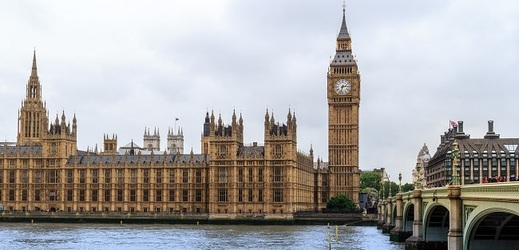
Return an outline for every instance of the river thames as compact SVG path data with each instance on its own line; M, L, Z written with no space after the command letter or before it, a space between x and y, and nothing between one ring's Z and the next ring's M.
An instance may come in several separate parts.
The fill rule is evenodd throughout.
M125 224L121 225L105 224L76 224L18 223L0 223L0 249L146 249L328 249L328 237L331 242L331 249L381 249L396 250L404 249L404 244L389 242L389 236L381 233L376 227L358 226L337 226L338 237L335 236L335 226L271 226L227 225L167 225L157 224L149 225Z

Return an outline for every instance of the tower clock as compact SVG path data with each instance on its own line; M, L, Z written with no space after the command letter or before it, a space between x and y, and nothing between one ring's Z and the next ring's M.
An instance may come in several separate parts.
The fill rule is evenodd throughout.
M345 8L343 5L343 15L341 27L336 42L336 53L330 64L327 76L328 123L329 187L329 197L333 197L344 193L358 205L359 200L359 189L360 185L359 168L359 115L360 93L360 75L358 69L356 60L352 54L351 43L351 38L347 28L345 16Z

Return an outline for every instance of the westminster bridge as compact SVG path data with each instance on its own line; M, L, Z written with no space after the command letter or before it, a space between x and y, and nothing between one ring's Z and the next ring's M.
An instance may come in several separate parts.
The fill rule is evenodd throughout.
M379 217L378 225L384 233L389 233L392 241L405 242L405 249L433 249L466 250L483 249L487 250L494 249L519 249L519 182L503 182L499 183L472 184L468 185L452 185L445 187L426 189L417 189L409 192L399 193L379 203Z

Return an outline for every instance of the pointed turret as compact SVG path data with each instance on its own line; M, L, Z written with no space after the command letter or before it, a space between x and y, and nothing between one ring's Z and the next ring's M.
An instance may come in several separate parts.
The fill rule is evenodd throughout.
M31 77L38 77L37 70L36 55L36 53L34 49L33 58L32 69L31 73Z
M236 110L233 110L232 119L232 124L233 128L236 126L237 118L235 111Z
M341 26L337 39L350 39L350 36L347 28L345 14L345 9L346 5L344 3L343 5L343 11L342 22Z
M351 38L348 31L346 23L345 12L345 5L343 5L343 12L341 26L339 33L337 37L336 48L336 53L329 66L344 66L357 65L351 49ZM349 69L345 71L341 73L348 73Z

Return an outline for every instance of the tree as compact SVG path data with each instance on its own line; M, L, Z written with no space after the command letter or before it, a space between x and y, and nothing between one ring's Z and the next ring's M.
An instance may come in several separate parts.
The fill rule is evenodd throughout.
M327 210L339 211L350 212L356 211L356 206L354 202L345 195L341 194L331 198L330 199L327 203Z
M363 190L367 188L373 188L376 190L380 190L381 184L381 178L382 178L380 174L375 172L362 172L360 176L360 189Z
M402 185L402 192L406 192L414 190L414 185L411 183L406 183Z

